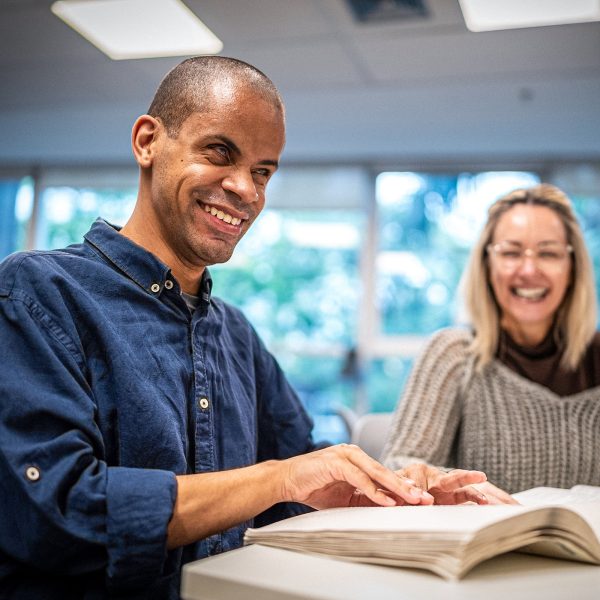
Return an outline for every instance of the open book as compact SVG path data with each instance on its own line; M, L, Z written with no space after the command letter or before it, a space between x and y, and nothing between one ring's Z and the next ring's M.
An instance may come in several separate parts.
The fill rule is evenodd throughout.
M296 516L261 528L247 529L244 540L245 545L255 543L293 550L332 556L342 559L386 565L426 569L448 579L459 579L477 564L496 555L514 550L600 565L600 487L576 486L567 490L555 488L536 488L513 495L522 505L479 506L471 504L453 506L415 506L329 509Z

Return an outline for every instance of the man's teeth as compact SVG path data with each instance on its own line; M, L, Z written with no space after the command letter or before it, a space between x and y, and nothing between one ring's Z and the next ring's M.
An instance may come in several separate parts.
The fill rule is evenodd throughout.
M205 212L209 213L217 218L233 225L238 225L241 223L241 219L237 217L234 217L231 215L208 205L204 205Z
M528 299L538 299L545 295L547 288L515 288L515 293L520 297Z

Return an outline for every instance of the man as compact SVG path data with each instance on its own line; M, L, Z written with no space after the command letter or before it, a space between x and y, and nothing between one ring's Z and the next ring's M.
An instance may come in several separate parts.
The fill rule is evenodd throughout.
M293 501L314 508L363 504L430 504L440 490L453 501L486 499L467 485L485 480L483 473L463 472L437 476L419 485L386 469L356 447L345 445L316 450L311 438L311 422L276 363L240 312L212 296L208 265L226 261L264 206L266 185L277 168L284 143L284 108L273 82L249 64L221 57L201 57L184 61L163 79L149 111L133 124L132 148L140 169L139 195L133 214L121 231L98 219L82 243L63 250L17 254L6 260L0 271L0 323L2 376L0 389L0 596L64 598L140 597L177 598L182 563L240 546L246 526L293 514Z

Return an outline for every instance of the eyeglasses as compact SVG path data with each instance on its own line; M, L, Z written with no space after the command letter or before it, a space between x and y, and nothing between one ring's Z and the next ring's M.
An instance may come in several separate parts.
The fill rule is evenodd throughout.
M572 246L568 244L552 243L547 243L539 246L535 249L525 248L513 242L504 241L494 244L490 244L486 247L488 254L494 257L500 267L506 270L512 270L516 269L522 265L526 257L531 258L539 269L546 271L561 271L567 265L567 260L573 251Z

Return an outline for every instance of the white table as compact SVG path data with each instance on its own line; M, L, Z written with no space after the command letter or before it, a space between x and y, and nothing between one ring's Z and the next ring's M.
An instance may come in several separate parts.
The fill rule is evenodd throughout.
M353 563L257 545L253 545L192 563L184 567L181 592L184 600L426 600L438 599L449 600L600 600L600 567L566 561L514 553L496 557L477 566L460 581L450 582L424 571Z

